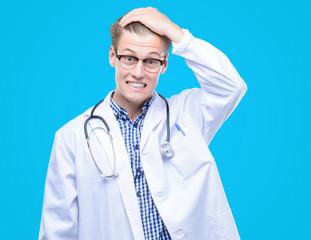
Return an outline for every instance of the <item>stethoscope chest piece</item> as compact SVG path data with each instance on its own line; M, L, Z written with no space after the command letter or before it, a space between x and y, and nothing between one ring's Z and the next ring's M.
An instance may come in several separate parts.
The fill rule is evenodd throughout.
M171 144L169 143L171 142L163 142L165 143L161 144L160 149L160 151L163 156L171 158L174 157L175 153L173 148Z

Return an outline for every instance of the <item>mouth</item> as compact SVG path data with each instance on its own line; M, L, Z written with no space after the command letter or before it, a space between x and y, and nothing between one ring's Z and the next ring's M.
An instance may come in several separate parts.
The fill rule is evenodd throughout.
M146 87L146 84L144 83L132 82L128 81L125 83L128 83L126 84L135 88L142 88Z

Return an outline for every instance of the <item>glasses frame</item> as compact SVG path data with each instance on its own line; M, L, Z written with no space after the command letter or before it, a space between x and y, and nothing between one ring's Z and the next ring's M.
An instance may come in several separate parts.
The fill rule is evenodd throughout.
M160 67L166 62L165 58L164 60L159 59L151 58L142 59L131 55L118 55L116 51L115 52L116 56L119 61L121 62L121 58L124 57L131 57L135 59L136 60L137 60L136 64L131 68L124 68L124 67L121 63L121 65L124 69L129 70L130 70L134 69L137 65L140 59L143 63L147 62L146 61L151 59L152 60L159 61L160 63ZM145 64L144 64L143 65L145 70L149 72L151 71L147 70ZM150 72L153 73L155 72ZM157 70L159 70L158 68ZM166 56L165 57L166 59Z

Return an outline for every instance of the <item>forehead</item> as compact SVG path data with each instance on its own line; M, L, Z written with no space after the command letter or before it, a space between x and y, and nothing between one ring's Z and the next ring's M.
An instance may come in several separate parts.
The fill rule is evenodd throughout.
M118 51L122 52L125 51L134 52L134 53L143 55L152 53L156 53L160 56L164 56L164 43L162 39L158 36L154 34L137 34L133 32L125 31L121 34L119 41L118 47Z

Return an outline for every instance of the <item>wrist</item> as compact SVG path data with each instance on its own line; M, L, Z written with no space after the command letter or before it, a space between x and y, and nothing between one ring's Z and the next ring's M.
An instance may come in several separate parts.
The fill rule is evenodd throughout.
M177 24L173 23L172 23L170 27L166 28L167 29L168 29L167 33L165 34L170 40L171 38L171 41L175 43L179 43L183 37L184 36L184 32L183 31Z

